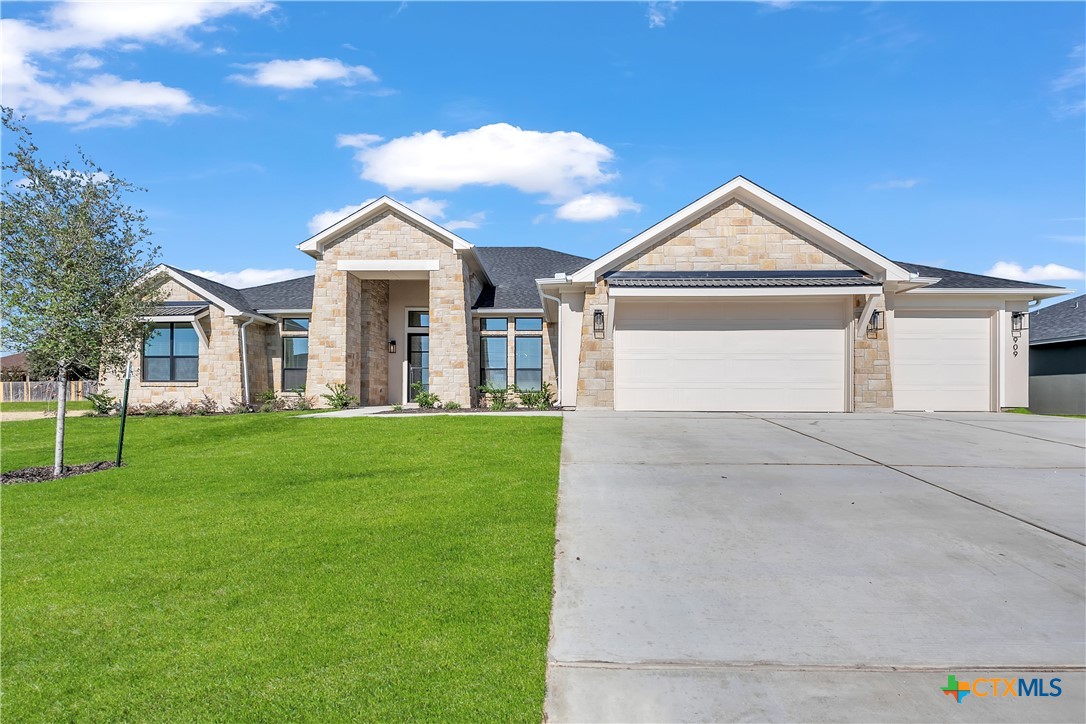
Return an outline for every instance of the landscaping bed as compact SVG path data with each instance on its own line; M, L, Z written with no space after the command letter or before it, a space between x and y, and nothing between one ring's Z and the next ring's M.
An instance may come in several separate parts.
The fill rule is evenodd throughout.
M478 407L464 408L460 407L452 408L430 408L415 407L411 408L394 409L375 413L375 415L406 415L445 414L461 414L482 413L493 414L516 413L551 413L561 411L556 408L535 409L520 407L507 407L501 410L496 410L484 407Z
M7 485L43 482L111 469L117 467L114 461L101 461L76 465L65 466L61 476L54 476L54 469L53 465L41 466L34 466L0 473L0 484Z

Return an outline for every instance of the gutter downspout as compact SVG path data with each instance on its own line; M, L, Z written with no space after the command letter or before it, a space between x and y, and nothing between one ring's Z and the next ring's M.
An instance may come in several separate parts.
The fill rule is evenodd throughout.
M248 320L242 324L240 328L241 340L241 349L243 380L243 398L246 405L250 405L250 388L248 376L247 353L247 342L246 327L256 321L254 316L250 316Z

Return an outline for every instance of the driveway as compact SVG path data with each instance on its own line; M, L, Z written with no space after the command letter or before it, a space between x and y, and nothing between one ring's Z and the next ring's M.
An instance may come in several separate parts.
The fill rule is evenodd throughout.
M551 721L1082 721L1086 704L1086 529L1086 420L1000 414L708 414L581 412L565 416L546 715ZM985 685L959 703L941 691L951 673L960 681L989 678L1062 678L1060 697L983 697Z

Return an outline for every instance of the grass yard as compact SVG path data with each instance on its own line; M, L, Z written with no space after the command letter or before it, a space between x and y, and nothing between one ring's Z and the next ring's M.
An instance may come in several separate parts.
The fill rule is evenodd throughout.
M51 482L3 487L2 501L3 717L11 721L102 720L514 720L541 720L550 606L561 418L429 417L390 419L294 419L289 413L198 418L129 418L125 468ZM3 470L51 463L52 419L0 424ZM112 459L117 420L73 417L69 422L68 463Z
M52 411L56 410L56 401L49 401L47 402L0 402L0 412L23 412ZM92 409L92 404L88 401L69 401L67 404L67 410L78 410L83 411Z

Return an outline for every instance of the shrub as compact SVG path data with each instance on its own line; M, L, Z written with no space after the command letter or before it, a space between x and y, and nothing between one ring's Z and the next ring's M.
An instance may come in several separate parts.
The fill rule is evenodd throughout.
M421 381L416 381L411 385L411 389L414 395L415 401L422 409L432 409L440 406L441 402L440 398L434 393L427 391Z
M204 394L203 399L195 404L194 414L201 416L213 415L218 412L219 406L216 401L206 394Z
M198 410L200 409L200 403L193 401L189 401L180 406L176 414L183 416L192 416L198 414Z
M358 402L358 398L350 394L348 385L344 383L335 383L328 385L329 392L320 396L326 400L333 409L340 410L348 407Z
M461 409L461 405L455 401L451 401L444 404L444 409L449 410L454 410Z
M230 406L224 411L230 414L242 414L250 412L252 411L245 403L235 396L231 396L230 401Z
M127 412L127 416L140 416L145 415L146 409L145 405L137 404L129 405Z
M301 394L294 398L289 398L285 400L285 409L290 410L310 410L313 408L314 402L313 398Z
M496 411L501 411L510 406L509 394L513 387L499 387L488 383L477 388L484 397L486 406L491 410Z
M391 407L393 411L401 411L403 408L401 404L392 404Z
M174 410L176 406L176 401L172 400L168 400L148 405L145 409L143 414L147 417L154 417L171 414L177 414Z
M530 409L543 410L551 408L554 403L554 398L553 393L548 382L543 382L540 390L527 390L518 388L514 388L522 404Z
M92 393L87 395L87 399L91 402L93 408L92 415L107 416L117 409L118 409L117 398L109 394L108 390L104 390L96 394Z
M288 407L286 400L278 397L277 393L272 389L261 391L258 396L260 412L276 412L284 410Z

